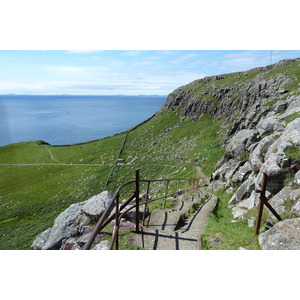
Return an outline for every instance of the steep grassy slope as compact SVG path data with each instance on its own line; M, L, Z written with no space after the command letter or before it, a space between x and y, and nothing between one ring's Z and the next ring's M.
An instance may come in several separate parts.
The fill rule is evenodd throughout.
M58 214L72 203L82 201L106 189L112 192L122 183L133 178L137 168L141 168L141 178L183 178L195 176L195 165L201 166L207 175L211 174L214 165L224 153L220 146L221 140L218 134L220 123L214 122L208 115L196 122L189 120L181 121L177 112L166 112L130 131L126 138L126 132L109 138L87 144L58 147L43 144L39 141L20 143L0 147L0 189L1 193L0 224L0 249L28 249L36 235L52 225L53 221ZM121 165L115 164L117 158L124 158L125 163Z
M279 100L295 94L299 86L300 75L299 60L281 62L275 65L243 72L210 77L195 81L177 89L171 93L161 111L151 119L123 133L104 139L83 144L55 147L39 141L21 143L0 147L0 249L28 249L36 235L52 225L55 217L72 203L83 201L104 190L114 191L121 183L134 178L136 168L141 168L141 178L155 179L160 177L169 178L184 178L196 176L195 167L199 166L208 177L212 174L216 164L222 157L225 151L221 144L229 140L235 132L248 126L245 120L251 113L251 108L257 105L257 109L249 122L255 126L253 119L257 116L264 117L263 108L272 109ZM226 196L223 203L207 231L206 237L219 232L219 225L231 222L226 205ZM245 228L244 224L237 223L228 227L228 236L235 236L238 232L231 229ZM115 163L118 158L123 159L125 163L119 164ZM299 117L298 113L289 117L290 119ZM156 192L165 187L157 185ZM223 247L230 248L230 241ZM250 242L252 249L257 246Z

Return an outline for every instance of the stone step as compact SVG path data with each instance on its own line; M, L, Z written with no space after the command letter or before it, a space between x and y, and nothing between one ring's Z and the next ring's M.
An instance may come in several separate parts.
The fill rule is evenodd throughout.
M175 229L181 216L185 214L195 203L199 203L207 194L203 193L199 196L197 195L189 200L184 202L184 206L180 209L158 210L152 212L152 222L150 217L148 226L141 226L140 233L132 233L128 241L128 245L141 247L145 249L154 250L194 250L201 249L201 234L207 221L208 221L209 217L216 205L218 200L216 196L209 194L209 196L196 212L186 220L186 224L177 230Z

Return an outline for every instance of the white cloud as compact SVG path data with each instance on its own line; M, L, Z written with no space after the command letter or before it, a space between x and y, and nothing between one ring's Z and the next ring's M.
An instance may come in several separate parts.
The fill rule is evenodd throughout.
M176 59L171 61L172 64L177 64L182 62L190 58L197 57L198 55L194 53L189 54L183 55L177 58Z
M72 72L70 73L77 72L85 72L98 71L102 71L106 69L104 67L96 66L87 66L83 67L79 66L65 66L63 65L59 66L43 65L45 66L41 66L41 69L48 71L55 72L67 72L65 73Z
M189 65L200 65L204 63L204 60L195 60L197 61L193 61L189 63L187 64Z
M270 60L270 52L268 51L244 51L240 52L225 54L220 57L219 64L217 69L221 71L232 72L233 72L250 69L255 67L264 66L268 64Z
M141 54L141 51L139 50L131 50L124 52L123 55L126 56L137 56Z

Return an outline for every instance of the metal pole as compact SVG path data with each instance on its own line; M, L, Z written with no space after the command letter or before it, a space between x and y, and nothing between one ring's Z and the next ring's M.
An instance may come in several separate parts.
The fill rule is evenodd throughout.
M149 181L147 185L146 196L144 209L143 218L143 226L145 225L144 223L147 209L148 207L148 203L147 205L149 197L150 181Z
M116 234L116 250L118 250L119 246L119 193L118 193L116 198L116 202L115 206L116 204L115 218Z
M166 186L165 196L163 208L165 209L166 205L166 200L168 193L168 189L169 181L167 181Z
M262 186L261 190L258 191L256 191L260 193L260 200L259 205L257 218L256 223L256 228L255 233L258 234L260 229L261 222L263 209L264 201L266 199L265 195L266 189L266 187L268 176L266 173L263 173Z
M137 169L136 172L136 192L135 190L136 196L136 232L139 233L139 175L140 169Z

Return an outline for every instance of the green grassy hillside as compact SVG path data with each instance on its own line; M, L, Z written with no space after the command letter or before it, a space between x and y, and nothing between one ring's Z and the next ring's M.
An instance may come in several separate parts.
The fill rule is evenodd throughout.
M166 178L187 178L196 176L195 167L200 167L203 173L209 177L213 171L216 163L222 158L224 151L221 144L227 130L233 126L237 120L241 122L254 103L261 107L268 107L272 109L276 102L298 93L300 75L299 60L284 61L265 68L258 68L243 72L214 76L195 81L179 88L170 94L162 109L152 118L126 131L111 137L81 144L62 146L52 146L42 141L25 142L0 147L0 249L29 249L36 235L52 225L56 216L71 204L86 200L91 196L108 189L112 194L119 185L134 178L136 169L141 168L141 178L149 179ZM217 225L228 222L229 215L224 198L223 207L216 216L215 221ZM287 123L299 116L297 112L285 118ZM165 188L159 185L155 188L154 194ZM117 165L117 159L122 159L124 163ZM214 220L210 220L210 229L214 226ZM264 96L260 95L262 89Z
M117 186L128 180L133 179L137 168L141 168L141 177L153 179L161 177L170 178L183 178L195 176L195 166L200 166L205 174L210 175L216 162L222 157L223 151L220 147L221 139L219 134L220 122L214 122L209 116L203 116L200 121L195 122L190 120L181 121L177 112L170 112L166 111L130 131L94 142L79 145L61 146L57 147L46 144L40 141L27 142L8 145L0 148L0 249L29 249L36 235L52 225L55 217L72 203L83 201L104 190L108 190L113 193ZM123 158L125 163L120 165L115 164L117 158Z

